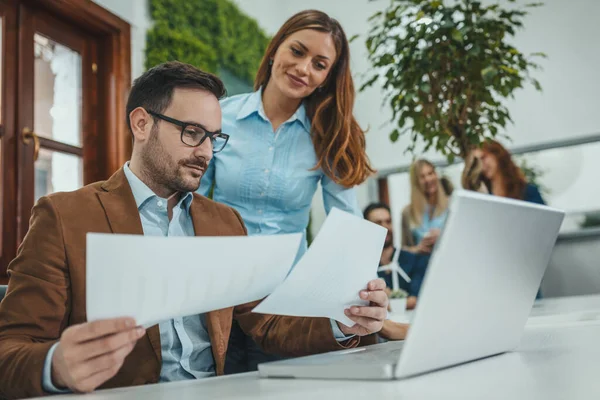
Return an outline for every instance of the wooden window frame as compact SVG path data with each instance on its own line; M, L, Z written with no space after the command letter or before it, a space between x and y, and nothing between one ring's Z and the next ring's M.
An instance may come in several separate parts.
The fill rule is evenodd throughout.
M126 123L126 104L131 82L131 33L129 24L94 2L87 0L0 0L6 16L3 21L3 45L2 128L0 132L2 143L2 163L4 167L0 166L0 185L2 194L0 200L0 223L2 230L0 241L0 284L7 283L6 267L16 255L16 250L28 228L29 219L18 217L31 207L31 199L17 199L19 179L25 178L17 175L17 166L28 162L33 164L33 146L21 146L21 131L25 126L33 127L33 121L26 118L22 108L18 108L16 102L20 76L17 70L19 64L18 55L19 41L27 38L19 38L19 25L25 22L22 17L28 13L19 12L19 7L23 5L31 9L39 9L84 31L98 39L99 47L90 52L93 64L98 65L98 53L102 58L102 67L97 70L99 83L83 101L92 102L95 106L96 130L88 133L102 145L94 149L79 148L55 142L50 139L40 138L46 148L84 156L84 171L92 171L84 177L84 183L107 178L121 167L130 157L132 146L130 135ZM15 56L6 57L7 53Z
M103 39L102 47L99 52L103 58L103 64L107 67L98 71L99 81L110 83L104 87L99 87L97 93L98 105L98 119L103 121L102 130L108 134L106 152L100 171L107 178L124 164L130 157L132 146L131 137L126 124L126 104L131 82L131 38L130 25L99 5L89 0L22 0L22 2L42 8L60 18L69 21L96 36L102 35ZM94 101L94 99L84 99L88 101ZM92 60L96 65L98 60Z

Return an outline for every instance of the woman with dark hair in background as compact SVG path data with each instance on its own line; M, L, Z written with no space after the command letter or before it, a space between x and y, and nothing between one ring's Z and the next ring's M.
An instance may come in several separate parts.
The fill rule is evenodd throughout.
M514 162L509 152L499 143L495 141L489 141L483 144L481 148L474 151L474 156L478 158L481 164L481 178L490 193L498 196L522 200L539 204L546 204L536 186L527 182L524 173Z

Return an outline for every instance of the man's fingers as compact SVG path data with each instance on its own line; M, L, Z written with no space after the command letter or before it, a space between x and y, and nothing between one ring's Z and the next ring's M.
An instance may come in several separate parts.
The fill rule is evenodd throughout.
M72 328L65 331L68 340L76 343L80 343L127 330L136 326L134 319L127 317L103 320L86 323L74 326Z
M369 301L376 304L381 307L387 307L389 300L388 296L384 290L379 290L377 291L361 291L360 294L361 299Z
M380 320L380 321L384 320L387 316L387 312L385 308L379 307L366 307L352 306L349 310L350 316L355 317L364 317L376 320Z
M384 290L386 286L386 284L384 280L380 278L373 280L369 282L367 286L368 290L375 291L380 290Z
M91 392L116 375L122 365L122 361L120 364L114 364L111 368L96 372L96 373L78 382L73 389L77 392L87 393Z
M86 387L92 386L91 382L97 382L93 379L90 381L90 379L108 370L112 370L116 368L115 374L122 364L126 356L133 350L135 343L130 342L111 352L103 354L95 358L89 360L79 365L73 377L75 384L77 390L86 391L78 387L82 385ZM100 382L98 385L102 384L104 382Z
M380 320L376 320L371 318L355 316L346 311L346 315L359 326L354 325L351 329L356 332L360 327L366 328L364 329L370 333L375 333L382 329L383 322Z
M145 331L143 327L138 327L106 336L93 340L88 341L78 346L77 352L78 352L82 355L84 360L89 360L101 355L115 351L126 345L133 343L134 344L144 335Z

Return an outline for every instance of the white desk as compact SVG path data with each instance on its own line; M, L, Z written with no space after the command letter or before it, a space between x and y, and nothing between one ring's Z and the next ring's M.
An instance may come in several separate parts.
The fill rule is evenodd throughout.
M328 399L387 399L500 399L557 400L600 399L600 318L587 318L582 321L560 317L578 313L600 311L600 296L575 298L544 300L532 311L532 317L559 316L557 322L553 324L547 319L542 323L528 323L519 351L474 362L402 381L358 381L292 380L260 379L255 373L208 379L103 391L82 397L86 399L142 399L146 400L179 399L226 399L243 398L315 400L323 398ZM80 396L60 396L53 399L69 398L74 400Z

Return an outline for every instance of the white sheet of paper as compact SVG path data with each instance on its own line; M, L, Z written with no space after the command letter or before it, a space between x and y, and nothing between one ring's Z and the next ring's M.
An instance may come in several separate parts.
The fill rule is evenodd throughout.
M229 307L264 298L283 282L292 267L303 234L244 237L163 237L132 235L87 233L86 283L87 321L126 316L133 317L139 325L147 327L172 318L198 314Z
M344 313L345 308L354 305L364 305L368 303L360 299L359 293L376 274L385 238L387 232L385 228L335 208L333 208L310 247L283 283L252 311L259 313L311 317L326 317L334 319L348 326L355 325Z

